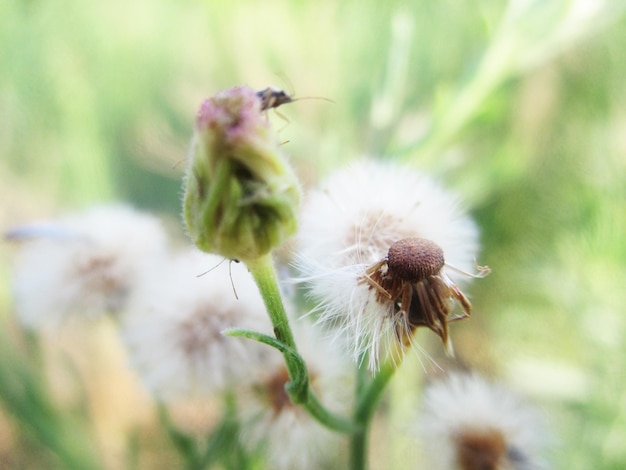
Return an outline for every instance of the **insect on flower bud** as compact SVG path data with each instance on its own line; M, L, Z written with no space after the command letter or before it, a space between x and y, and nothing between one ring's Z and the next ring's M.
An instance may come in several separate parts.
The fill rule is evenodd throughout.
M188 232L194 242L201 250L244 261L255 259L267 253L294 233L296 228L296 217L300 196L297 180L284 158L268 122L262 112L261 101L255 91L246 87L238 87L219 93L203 102L196 117L196 125L185 183L184 206L183 210Z

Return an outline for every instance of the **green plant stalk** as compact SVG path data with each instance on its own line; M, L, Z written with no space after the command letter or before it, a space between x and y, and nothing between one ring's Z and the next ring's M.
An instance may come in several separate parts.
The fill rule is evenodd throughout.
M300 403L318 422L331 429L351 434L350 469L355 470L363 470L367 468L367 440L370 422L384 390L396 369L396 365L390 362L384 363L371 381L367 382L361 366L357 383L357 404L352 422L332 414L321 404L309 388L308 373L304 362L297 352L296 345L282 301L270 255L266 255L252 262L248 262L248 267L258 286L273 325L276 339L254 332L238 329L228 330L230 336L245 336L270 345L282 351L291 378L290 397L304 396L306 400ZM303 387L302 394L292 388Z
M309 389L308 373L306 365L301 357L296 351L274 338L257 332L238 328L233 328L225 331L224 334L236 337L244 337L255 340L273 347L283 353L285 358L290 356L297 364L295 375L292 376L290 371L291 380L286 386L286 390L293 402L300 405L309 412L310 415L327 428L340 432L348 434L353 434L360 431L358 427L352 422L336 415L328 411L319 401L313 392Z
M390 362L386 362L381 367L371 381L367 385L362 374L363 366L359 368L357 384L357 399L358 399L353 421L358 427L358 431L354 433L351 438L350 449L350 470L365 470L367 467L367 441L371 419L386 387L398 366Z
M295 342L284 307L276 278L271 255L267 254L252 261L247 261L247 265L259 289L274 329L274 334L276 339L297 353L297 348ZM291 355L285 353L285 358L292 381L298 370L298 365L296 359Z
M284 307L276 278L271 255L269 254L247 263L248 267L259 289L272 323L276 339L254 332L250 332L243 330L230 330L229 334L248 337L270 345L278 349L283 353L291 381L287 386L287 390L291 398L306 409L310 415L327 428L344 433L355 433L360 431L354 423L332 413L321 404L309 387L308 372L305 363L298 353L296 345Z
M340 432L347 434L356 434L361 432L360 428L350 421L330 413L318 400L314 393L309 388L309 392L307 396L307 401L303 406L316 420L328 428Z

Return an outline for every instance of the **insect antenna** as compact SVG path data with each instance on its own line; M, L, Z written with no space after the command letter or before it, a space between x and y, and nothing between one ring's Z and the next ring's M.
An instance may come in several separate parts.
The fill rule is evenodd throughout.
M239 263L240 261L236 259L231 259L229 263L229 275L233 292L236 299L239 300L239 299L234 283L232 276L232 262Z
M229 272L229 277L231 282L231 286L235 297L238 301L239 299L234 283L232 276L232 264L233 262L237 263L241 262L237 259L232 259L224 258L217 264L208 270L200 274L196 275L197 278L201 277L211 272L221 266L224 262L228 260L229 262L228 268Z
M217 264L208 270L197 275L195 276L198 278L203 276L211 272L216 269L224 263L227 259L228 258L224 258Z
M333 100L329 98L318 96L306 96L302 97L292 98L291 101L292 102L309 99L313 99L322 100L335 104L337 103Z

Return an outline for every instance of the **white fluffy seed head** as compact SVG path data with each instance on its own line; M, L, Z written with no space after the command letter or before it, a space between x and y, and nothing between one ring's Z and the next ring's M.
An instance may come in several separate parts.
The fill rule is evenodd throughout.
M368 268L386 257L391 246L401 239L418 238L432 241L442 249L446 264L467 272L472 271L478 248L478 228L460 206L458 198L418 171L381 162L361 161L330 176L319 189L310 192L303 207L299 236L299 254L296 262L303 282L307 282L310 295L317 303L317 310L321 322L332 326L338 337L344 337L355 359L360 360L366 353L369 357L369 367L375 370L386 356L399 360L402 349L398 344L396 326L405 319L396 314L395 302L380 302L371 283L361 281ZM461 284L467 279L444 266L443 273L457 283Z
M224 336L221 332L227 328L240 327L271 334L272 329L258 290L245 266L219 257L191 250L178 256L142 282L131 300L128 311L121 319L121 333L129 353L129 360L147 389L159 400L166 401L192 397L204 397L253 380L269 352L269 348L249 339Z
M160 222L153 217L124 206L113 206L96 208L52 222L17 228L11 232L11 239L23 242L15 267L13 287L16 313L22 325L35 329L56 327L72 318L98 317L105 313L117 313L125 308L129 294L142 276L149 271L166 255L167 249L166 237Z
M458 197L445 189L420 172L388 163L371 161L361 161L331 175L318 190L309 193L303 208L299 236L303 253L315 259L330 257L326 263L341 266L356 263L375 263L386 255L390 245L403 238L417 237L433 241L444 251L446 262L462 270L472 271L478 248L478 232L476 226L460 206Z
M468 470L480 468L499 470L537 470L547 468L542 456L546 435L541 417L536 410L503 385L488 382L476 374L454 373L444 379L437 381L426 388L421 412L417 419L424 456L430 469L437 470Z

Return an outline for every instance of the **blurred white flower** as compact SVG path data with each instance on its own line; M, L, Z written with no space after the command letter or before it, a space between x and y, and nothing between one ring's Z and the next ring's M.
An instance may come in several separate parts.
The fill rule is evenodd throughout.
M269 347L248 339L223 336L221 331L234 326L270 333L272 329L257 287L244 265L228 261L221 257L202 253L194 249L181 254L148 277L138 286L120 323L121 333L128 350L130 364L137 372L146 388L159 400L170 401L180 398L196 398L218 393L228 387L253 380L270 351Z
M536 410L502 385L487 382L476 374L454 373L444 379L439 380L426 387L423 405L418 421L419 430L428 467L434 470L535 470L548 468L541 455L545 444L546 434L541 417Z
M71 317L97 317L105 313L116 313L123 309L130 293L140 277L154 266L167 250L166 237L160 222L156 218L124 206L111 206L91 209L87 212L66 217L57 221L18 227L6 233L5 237L10 240L23 242L14 271L14 293L15 311L21 323L28 327L36 329L58 326Z
M417 171L380 162L362 161L332 175L319 190L310 192L304 206L299 235L299 250L297 266L301 273L301 280L308 283L310 296L318 302L319 321L333 327L339 338L345 338L355 360L360 361L364 355L369 356L369 369L376 370L383 359L399 360L406 346L412 345L417 326L426 326L438 334L448 349L452 349L447 332L447 322L470 315L471 305L456 285L469 277L478 251L478 232L474 223L459 206L457 198ZM456 299L461 305L463 312L451 318L451 299Z
M240 390L238 395L242 430L240 438L243 446L251 452L262 451L273 470L315 470L321 468L335 468L337 456L346 440L336 433L322 426L301 407L293 404L284 388L289 378L282 356L275 351L261 370L262 375L257 383L250 387ZM353 366L342 352L323 338L317 328L305 319L301 319L300 323L294 322L294 333L299 352L305 361L309 372L311 389L325 406L333 412L345 416L351 408L351 393L353 389ZM326 466L330 462L335 462L335 466Z

